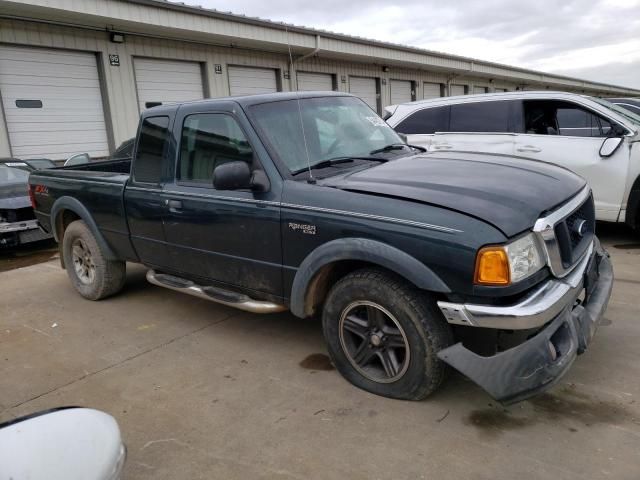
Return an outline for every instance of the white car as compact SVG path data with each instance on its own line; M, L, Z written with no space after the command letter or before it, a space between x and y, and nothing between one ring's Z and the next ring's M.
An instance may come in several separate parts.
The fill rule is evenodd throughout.
M398 132L407 136L407 143L424 147L431 151L469 151L499 153L518 156L561 165L584 177L591 186L594 193L597 220L613 222L625 222L635 228L640 228L640 116L598 98L562 92L540 91L519 91L515 92L449 97L408 103L387 107L386 121Z

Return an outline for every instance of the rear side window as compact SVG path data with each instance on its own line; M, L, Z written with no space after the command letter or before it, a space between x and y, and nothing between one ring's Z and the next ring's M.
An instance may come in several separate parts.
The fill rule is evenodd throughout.
M168 139L168 133L169 117L165 116L145 118L141 127L135 161L133 167L133 177L136 182L151 183L160 183L163 171L163 163L164 154Z
M448 131L449 117L449 106L430 108L417 111L412 114L404 120L395 128L398 132L406 134L432 134L436 132L444 132Z
M509 114L509 102L505 101L492 101L488 102L483 102L453 105L451 107L449 132L485 132L489 133L502 132L508 132Z
M221 164L239 160L251 164L253 160L253 151L240 127L234 118L225 114L196 114L186 117L183 123L178 174L178 178L184 182L202 183L211 187L214 169Z

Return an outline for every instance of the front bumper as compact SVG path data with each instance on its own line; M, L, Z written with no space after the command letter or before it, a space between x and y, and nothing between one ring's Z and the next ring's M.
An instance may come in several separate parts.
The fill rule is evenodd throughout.
M609 256L595 240L591 254L586 256L581 265L566 279L567 291L562 295L558 295L550 310L554 313L547 325L533 337L517 346L489 357L480 356L458 343L439 352L439 358L464 374L484 389L495 399L506 404L513 403L537 394L551 387L566 373L578 354L583 353L594 334L610 299L613 283L613 271ZM516 316L502 317L493 315L489 324L494 325L498 318L509 321L491 328L513 329L512 320L517 325L524 324ZM535 314L530 317L539 321L547 315L534 309ZM588 294L582 303L578 298L585 288L589 284ZM556 303L563 305L558 312ZM499 310L512 307L494 307ZM522 310L527 317L527 308Z

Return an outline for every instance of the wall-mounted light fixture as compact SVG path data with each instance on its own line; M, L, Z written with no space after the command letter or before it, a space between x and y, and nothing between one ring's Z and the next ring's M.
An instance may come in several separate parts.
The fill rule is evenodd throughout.
M112 32L110 35L110 41L114 43L124 43L125 39L123 34L119 33Z
M383 66L382 69L383 72L389 72L389 67L387 66Z

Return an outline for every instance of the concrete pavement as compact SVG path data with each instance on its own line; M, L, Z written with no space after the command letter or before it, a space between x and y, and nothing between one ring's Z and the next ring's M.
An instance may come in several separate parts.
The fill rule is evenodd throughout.
M384 479L391 478L434 479L595 478L640 479L640 265L640 241L621 229L604 230L604 242L612 254L617 279L605 323L587 352L577 359L570 373L550 393L504 409L462 376L453 375L439 393L420 403L389 400L360 391L343 380L327 361L319 322L302 321L286 313L268 316L251 315L147 284L142 267L131 266L125 292L102 302L88 302L75 293L56 260L0 274L0 421L54 406L79 405L102 409L117 418L129 450L125 479L236 479L261 478Z

